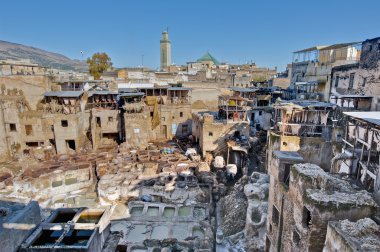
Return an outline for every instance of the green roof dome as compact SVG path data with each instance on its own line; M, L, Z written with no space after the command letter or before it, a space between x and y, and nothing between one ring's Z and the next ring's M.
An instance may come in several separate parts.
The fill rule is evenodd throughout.
M215 58L208 52L206 52L202 57L197 60L197 62L207 61L211 61L216 65L220 65L220 62Z

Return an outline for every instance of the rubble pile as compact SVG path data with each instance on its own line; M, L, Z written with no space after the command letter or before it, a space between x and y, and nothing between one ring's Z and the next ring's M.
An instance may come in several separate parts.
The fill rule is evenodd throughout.
M246 222L246 210L248 206L248 202L246 197L243 191L239 188L234 188L224 196L220 199L222 222L220 225L221 230L222 230L224 235L227 236L233 235L243 230L245 226Z
M217 237L218 248L222 251L264 251L264 243L266 231L266 223L268 207L267 203L269 190L269 176L263 173L255 172L249 177L244 177L240 179L231 192L230 192L220 200L221 216L222 223L220 223L220 229L218 230Z

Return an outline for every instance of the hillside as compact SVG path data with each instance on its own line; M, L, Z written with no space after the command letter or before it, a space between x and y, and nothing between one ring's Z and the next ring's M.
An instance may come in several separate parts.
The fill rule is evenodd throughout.
M23 45L4 41L0 41L0 60L9 59L16 60L29 59L32 63L36 63L42 66L47 66L53 68L64 70L71 70L83 72L83 71L87 71L87 67L86 63L78 60L74 60L67 57L63 55L56 53L47 51L33 47Z

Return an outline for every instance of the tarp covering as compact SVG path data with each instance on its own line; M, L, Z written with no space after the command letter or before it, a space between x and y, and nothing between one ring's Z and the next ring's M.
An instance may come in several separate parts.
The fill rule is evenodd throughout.
M160 121L158 109L158 104L157 99L155 99L154 106L152 122L152 130L154 130L160 123ZM147 101L148 103L148 98Z
M271 95L257 95L257 100L270 100L271 99Z
M155 96L147 96L146 99L146 103L148 106L152 106L156 104L157 100L157 97Z

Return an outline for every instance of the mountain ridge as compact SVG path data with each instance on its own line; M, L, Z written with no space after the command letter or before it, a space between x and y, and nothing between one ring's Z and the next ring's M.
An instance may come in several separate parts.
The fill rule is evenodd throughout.
M85 62L78 60L70 58L60 53L52 52L46 50L31 46L0 40L0 60L10 59L13 60L23 60L27 59L34 63L41 65L62 70L69 70L81 72L87 72L88 68Z

